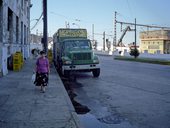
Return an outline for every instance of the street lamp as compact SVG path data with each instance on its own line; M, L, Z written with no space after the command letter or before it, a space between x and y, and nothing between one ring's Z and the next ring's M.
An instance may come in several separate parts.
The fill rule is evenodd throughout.
M80 27L81 26L75 23L72 23L72 25L76 25L79 29Z

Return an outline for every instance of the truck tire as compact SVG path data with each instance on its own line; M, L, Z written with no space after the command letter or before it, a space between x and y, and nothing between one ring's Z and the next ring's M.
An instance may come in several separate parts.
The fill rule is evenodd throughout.
M61 62L57 60L56 66L57 68L57 72L60 74L58 75L62 75L62 66Z
M98 69L94 69L92 72L94 77L99 77L100 73L100 68Z
M63 75L65 75L63 76L69 78L70 74L70 71L65 70Z

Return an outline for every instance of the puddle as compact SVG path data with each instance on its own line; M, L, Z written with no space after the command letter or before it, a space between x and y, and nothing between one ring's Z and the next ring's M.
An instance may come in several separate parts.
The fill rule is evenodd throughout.
M117 113L104 117L98 119L99 121L107 124L120 124L125 121L125 118L118 113Z
M87 101L89 105L87 106L83 105L75 100L75 98L77 95L74 90L74 88L80 88L84 86L80 83L77 83L77 81L72 81L72 80L61 77L62 80L66 90L75 109L76 113L77 113L80 120L80 123L86 128L108 128L108 126L118 125L124 126L121 128L131 128L131 126L127 120L120 114L116 112L110 115L108 112L106 107L100 107L96 100L96 102L93 100L89 100ZM95 110L99 113L97 113L97 117L101 117L102 118L97 118L93 115L88 112L90 112L90 108L89 110L88 106L93 106L93 109L95 106ZM96 107L95 105L96 103Z
M74 100L72 100L72 102L76 111L77 114L85 114L89 112L90 112L90 110L87 106L83 105L82 105L76 101Z
M86 106L79 103L75 100L74 99L77 95L74 91L73 87L74 88L78 88L82 87L81 83L77 83L75 79L74 80L65 78L63 77L61 77L61 81L62 80L66 90L69 96L74 107L77 114L85 114L91 111L90 110L87 106Z
M82 115L78 115L79 119L80 119L80 123L86 128L107 128L107 125L103 123L98 120L97 120L95 116L89 113Z

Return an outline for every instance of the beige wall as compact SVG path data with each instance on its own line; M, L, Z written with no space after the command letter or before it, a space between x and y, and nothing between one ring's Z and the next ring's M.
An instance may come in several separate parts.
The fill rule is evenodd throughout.
M140 42L141 40L140 47L141 51L143 54L146 50L149 53L153 54L157 53L166 54L170 54L170 30L157 30L153 31L149 31L141 32L140 35Z
M163 46L164 43L163 42L165 41L161 40L142 40L141 43L140 48L142 53L144 53L144 51L148 51L148 53L154 54L160 52L162 55L164 52L164 44Z

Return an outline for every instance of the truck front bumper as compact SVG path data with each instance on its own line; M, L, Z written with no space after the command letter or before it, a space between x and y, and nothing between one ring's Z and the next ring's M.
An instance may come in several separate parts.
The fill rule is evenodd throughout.
M92 71L94 69L99 69L100 68L100 64L89 64L85 65L63 65L62 68L62 73L64 73L64 71L72 71L70 70L77 71Z

